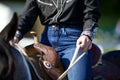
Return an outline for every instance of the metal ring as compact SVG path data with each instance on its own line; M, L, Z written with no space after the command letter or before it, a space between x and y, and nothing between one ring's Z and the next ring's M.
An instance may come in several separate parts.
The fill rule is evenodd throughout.
M52 69L52 64L51 63L47 61L43 61L43 65L48 69Z

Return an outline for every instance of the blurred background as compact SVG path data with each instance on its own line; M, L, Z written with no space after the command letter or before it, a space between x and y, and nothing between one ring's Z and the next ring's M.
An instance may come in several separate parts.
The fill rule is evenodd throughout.
M120 38L120 9L119 9L120 7L119 2L120 4L120 0L110 0L108 3L108 0L99 0L100 2L101 13L101 17L99 21L99 29L97 34L93 42L96 44L102 49L103 53L114 50L120 50L120 40L119 42ZM0 32L9 21L10 20L13 13L13 12L17 12L18 14L18 15L22 13L24 7L25 1L26 0L0 0ZM23 47L29 44L32 44L33 43L33 39L31 35L28 33L23 40L20 41L20 43ZM41 34L44 29L44 27L40 24L39 17L36 21L36 22L33 29L34 30L39 34ZM42 27L39 27L40 26ZM25 42L26 41L28 42Z

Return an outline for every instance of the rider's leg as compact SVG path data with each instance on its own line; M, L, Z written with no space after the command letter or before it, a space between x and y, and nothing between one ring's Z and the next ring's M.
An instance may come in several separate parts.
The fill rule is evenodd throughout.
M68 75L69 80L91 80L92 73L90 72L92 72L91 69L91 53L86 53L73 67L69 70ZM65 68L67 69L67 68L69 64L71 59L72 59L75 48L76 47L72 46L71 47L66 49L63 51L58 54L60 54L62 58L62 62ZM78 56L82 55L81 54L81 51L79 51Z

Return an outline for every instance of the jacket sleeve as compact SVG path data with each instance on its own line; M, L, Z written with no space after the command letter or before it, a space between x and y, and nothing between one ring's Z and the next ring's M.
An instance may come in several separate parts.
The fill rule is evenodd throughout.
M31 30L35 22L38 15L38 9L37 4L35 0L26 0L26 1L23 13L20 15L19 14L18 27L18 31L16 33L17 37L20 39L29 31Z
M98 19L100 18L100 14L99 1L97 0L84 0L85 9L84 10L84 20L83 31L81 35L86 35L90 37L91 39L91 41L94 37L97 31L98 27Z

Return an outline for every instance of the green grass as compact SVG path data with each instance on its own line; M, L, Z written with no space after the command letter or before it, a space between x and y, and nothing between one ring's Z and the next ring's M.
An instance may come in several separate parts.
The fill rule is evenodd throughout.
M106 48L108 49L104 49L104 53L105 53L116 50L116 48Z
M103 17L102 15L99 21L99 29L95 38L94 41L95 42L101 44L99 43L104 44L104 42L110 42L110 43L115 41L118 39L114 36L114 32L116 25L117 21L120 19L120 15L104 15ZM112 48L109 46L105 48L104 47L104 52L108 52L114 50L116 50L115 46L114 48L115 44Z
M101 16L101 17L99 21L99 29L97 34L97 38L102 39L106 39L106 35L107 37L110 36L108 37L114 37L114 32L117 22L120 18L120 15L114 15L116 14L112 15L105 15ZM112 39L113 38L111 38L111 39Z
M107 31L111 31L110 32L114 30L115 27L118 20L119 18L120 20L120 15L116 15L115 14L111 15L105 15L101 16L100 20L99 21L99 28Z

